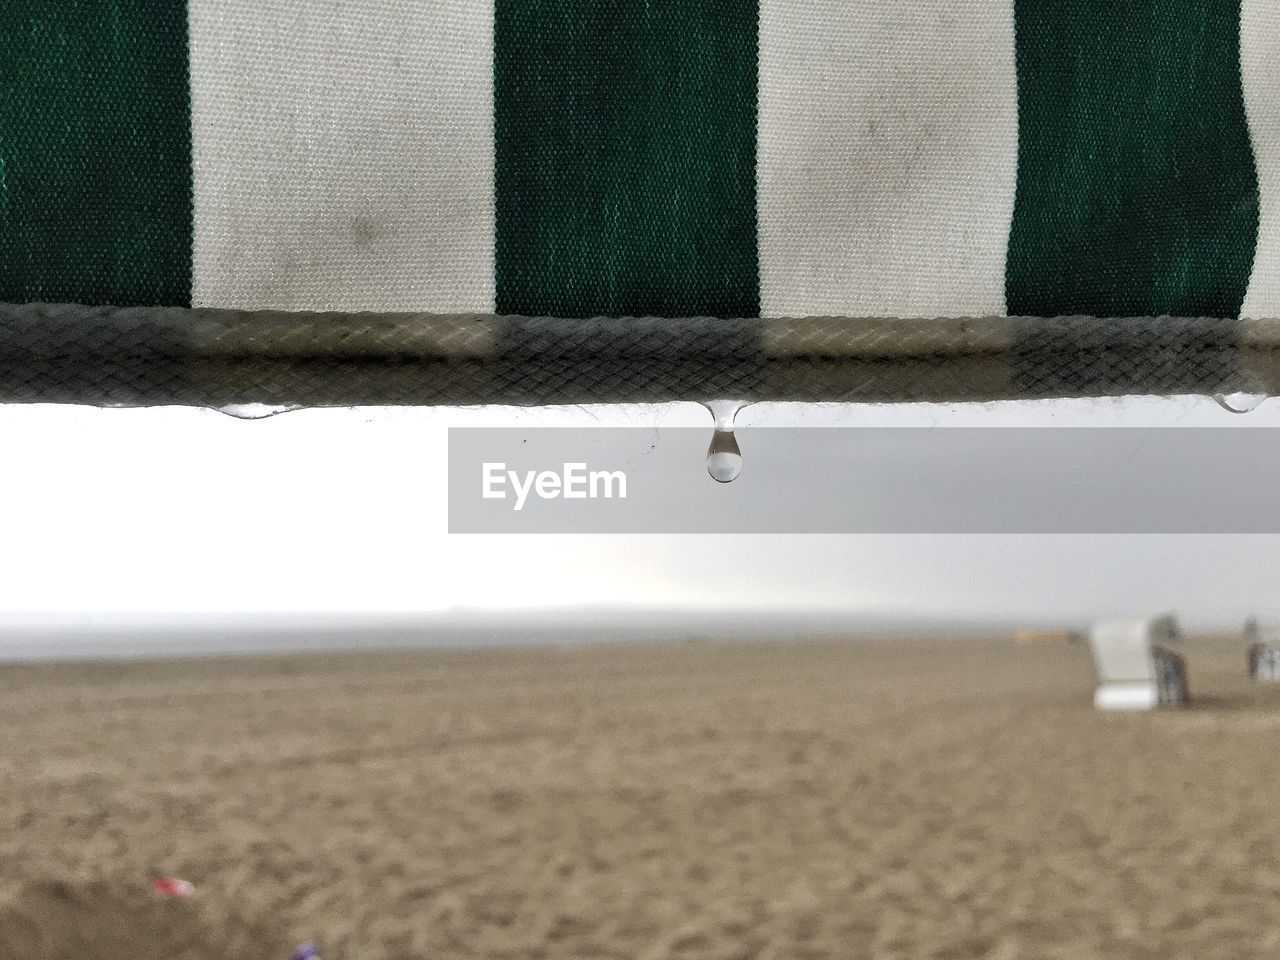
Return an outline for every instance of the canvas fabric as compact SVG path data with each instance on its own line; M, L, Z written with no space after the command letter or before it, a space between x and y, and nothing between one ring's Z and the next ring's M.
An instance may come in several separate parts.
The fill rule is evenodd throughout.
M0 8L0 302L275 310L400 311L557 316L771 317L1122 316L1274 317L1280 314L1280 6L1267 0L358 0L11 0Z

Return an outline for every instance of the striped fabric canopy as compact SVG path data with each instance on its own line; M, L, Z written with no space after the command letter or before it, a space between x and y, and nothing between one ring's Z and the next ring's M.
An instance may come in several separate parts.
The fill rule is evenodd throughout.
M4 0L0 15L0 301L267 309L685 317L1097 315L1280 316L1280 5L1273 0Z

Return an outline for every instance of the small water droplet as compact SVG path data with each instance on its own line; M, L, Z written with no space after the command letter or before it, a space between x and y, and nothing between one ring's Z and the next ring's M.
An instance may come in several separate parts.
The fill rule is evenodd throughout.
M1264 393L1235 392L1235 393L1214 396L1215 401L1226 410L1232 413L1243 414L1249 413L1256 409L1270 396Z
M736 479L742 471L742 455L734 431L734 424L737 413L747 404L734 400L714 400L704 404L712 414L715 426L713 436L707 452L706 463L708 473L716 482L729 483Z
M298 409L294 406L284 405L274 405L262 403L245 403L241 404L229 404L219 408L218 411L223 414L237 419L248 420L257 420L272 417Z
M740 475L742 467L742 455L734 433L730 431L715 430L708 450L706 463L708 474L716 481L722 483L732 482Z

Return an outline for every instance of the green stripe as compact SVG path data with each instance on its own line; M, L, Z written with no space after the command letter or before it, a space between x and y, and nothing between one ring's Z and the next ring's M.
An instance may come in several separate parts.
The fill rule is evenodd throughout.
M190 301L192 220L191 133L186 5L178 0L6 0L0 4L0 300L161 305L186 305Z
M598 315L751 316L759 310L755 188L757 49L756 0L495 0L496 264L497 307L502 313L578 317Z
M1164 315L1236 317L1246 292L1258 229L1258 187L1243 102L1239 57L1239 3L1220 0L1015 0L1020 145L1017 189L1006 275L1008 311L1020 315L1091 314L1105 316Z

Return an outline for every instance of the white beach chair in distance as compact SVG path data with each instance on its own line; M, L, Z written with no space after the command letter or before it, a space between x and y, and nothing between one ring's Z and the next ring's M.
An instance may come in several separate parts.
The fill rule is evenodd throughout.
M1188 697L1185 664L1181 656L1168 647L1179 639L1177 623L1173 616L1168 614L1153 617L1107 621L1096 624L1090 632L1089 639L1098 678L1094 701L1096 708L1103 710L1141 710L1186 704Z
M1280 682L1280 617L1271 616L1267 617L1252 617L1245 622L1244 637L1247 644L1247 661L1250 676L1257 681L1268 682Z

